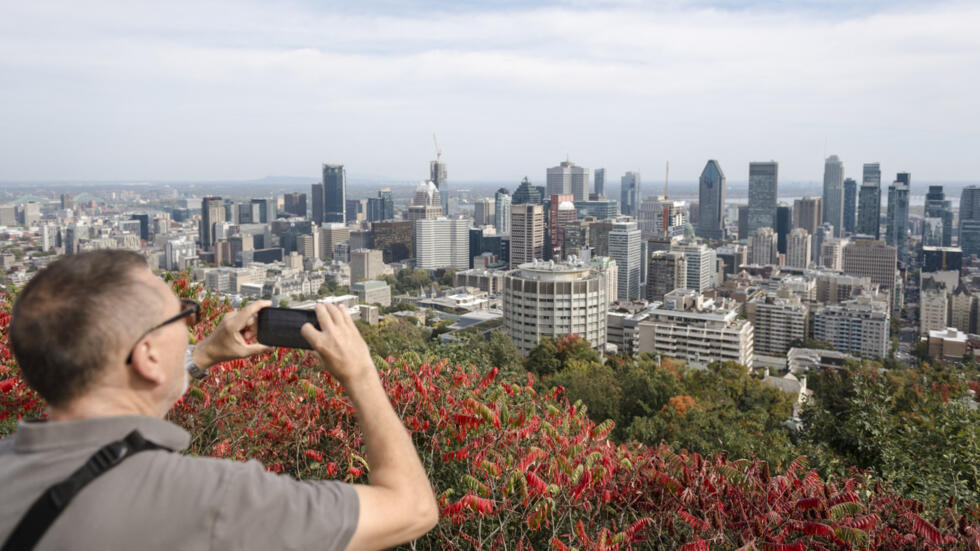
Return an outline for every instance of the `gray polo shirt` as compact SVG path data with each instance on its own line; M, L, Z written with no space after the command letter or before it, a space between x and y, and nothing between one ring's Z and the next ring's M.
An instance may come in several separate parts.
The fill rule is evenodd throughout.
M358 498L352 486L336 481L299 482L287 476L269 473L256 461L243 462L190 456L164 451L145 451L132 456L88 485L79 493L41 539L36 549L153 549L212 550L345 549L357 525L359 512ZM120 439L136 428L149 441L177 450L186 450L191 437L184 430L164 420L140 416L118 416L66 422L20 422L17 433L0 441L0 544L4 542L29 507L45 489L69 476L103 445Z

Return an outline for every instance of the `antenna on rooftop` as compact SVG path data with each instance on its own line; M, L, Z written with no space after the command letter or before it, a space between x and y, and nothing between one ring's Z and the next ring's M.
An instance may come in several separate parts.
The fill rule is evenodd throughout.
M439 146L437 140L436 135L437 134L433 133L433 140L436 152L436 162L439 162L441 157L441 150Z
M667 200L668 198L668 194L669 172L669 159L666 163L665 185L664 190L664 199Z

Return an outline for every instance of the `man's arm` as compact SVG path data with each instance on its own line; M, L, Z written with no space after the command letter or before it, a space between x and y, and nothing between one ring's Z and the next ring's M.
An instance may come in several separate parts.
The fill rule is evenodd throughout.
M354 485L360 501L358 526L348 546L350 550L381 549L407 542L425 534L438 523L438 507L430 484L409 434L393 409L380 381L367 346L346 309L320 303L315 308L321 331L308 324L303 326L302 333L321 356L324 367L343 384L352 401L363 434L370 471L370 485Z

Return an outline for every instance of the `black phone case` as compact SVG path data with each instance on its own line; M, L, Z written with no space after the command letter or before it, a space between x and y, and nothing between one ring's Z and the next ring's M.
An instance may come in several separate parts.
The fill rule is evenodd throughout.
M314 310L306 310L268 307L261 309L258 313L258 342L265 345L270 346L292 348L313 349L302 335L300 330L303 324L310 322L315 328L320 329Z

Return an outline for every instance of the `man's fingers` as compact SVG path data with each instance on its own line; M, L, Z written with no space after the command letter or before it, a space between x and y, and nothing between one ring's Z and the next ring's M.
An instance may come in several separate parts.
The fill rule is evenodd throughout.
M259 300L250 303L244 307L239 310L244 316L249 317L256 315L258 311L266 307L272 306L272 302L268 300Z
M250 356L258 354L272 351L273 347L268 346L255 343L257 344L245 345L245 355Z
M325 331L330 326L332 326L333 322L325 303L317 303L314 307L314 311L318 320L320 328Z
M328 311L332 320L334 324L338 326L345 325L343 314L340 310L346 310L346 308L343 308L334 304L328 304Z
M323 336L311 323L304 323L301 329L301 334L314 349L316 349L320 343Z

